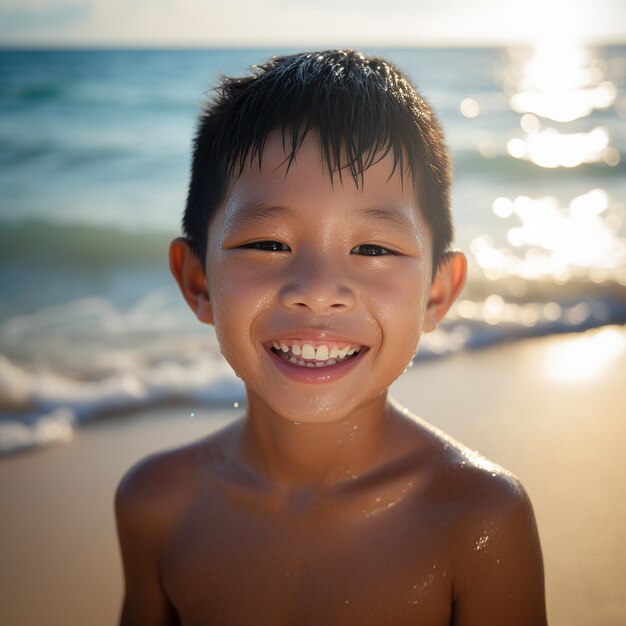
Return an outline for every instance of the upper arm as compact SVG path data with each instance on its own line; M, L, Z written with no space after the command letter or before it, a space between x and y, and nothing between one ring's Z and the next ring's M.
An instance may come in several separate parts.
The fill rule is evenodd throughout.
M542 626L547 623L545 601L543 565L541 550L534 516L529 499L519 484L511 480L496 506L489 506L487 515L481 516L481 523L470 523L470 532L464 535L464 545L460 553L462 557L458 576L455 580L453 622L454 626L502 626Z
M164 519L159 513L159 503L155 496L157 492L154 472L149 463L136 467L124 477L117 489L115 500L115 509L119 542L122 558L125 582L125 591L119 626L173 626L179 623L176 613L168 598L162 585L159 569L159 554L164 535Z

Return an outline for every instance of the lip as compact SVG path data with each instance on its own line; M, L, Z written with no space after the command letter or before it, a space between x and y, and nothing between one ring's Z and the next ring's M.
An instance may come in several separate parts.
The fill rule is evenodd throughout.
M334 334L321 330L298 330L294 331L284 331L267 337L264 344L271 344L272 340L290 342L306 342L312 344L315 348L322 344L349 345L362 346L362 342L355 338L344 335Z
M312 384L326 384L331 383L343 377L356 367L360 362L369 349L365 346L362 347L359 353L348 359L329 366L317 368L311 368L299 366L291 363L285 360L273 352L270 347L264 344L264 349L269 356L273 364L285 375L296 382ZM341 343L350 343L343 340L327 339L320 342L318 334L318 342L323 343L327 343L337 341ZM303 339L302 334L297 337ZM306 340L313 343L311 339Z

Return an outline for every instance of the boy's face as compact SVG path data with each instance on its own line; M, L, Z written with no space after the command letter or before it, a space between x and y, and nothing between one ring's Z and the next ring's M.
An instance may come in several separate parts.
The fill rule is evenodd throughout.
M251 403L297 422L325 422L341 419L384 400L386 389L404 370L414 355L422 330L432 330L448 308L432 279L431 236L416 200L411 179L394 171L391 153L364 172L364 187L357 189L350 174L344 171L343 184L336 175L333 186L322 164L318 135L309 133L287 173L284 148L279 134L269 135L260 169L256 164L248 168L233 183L224 206L215 214L210 226L206 267L206 292L199 302L185 295L201 320L214 324L222 352L247 387Z

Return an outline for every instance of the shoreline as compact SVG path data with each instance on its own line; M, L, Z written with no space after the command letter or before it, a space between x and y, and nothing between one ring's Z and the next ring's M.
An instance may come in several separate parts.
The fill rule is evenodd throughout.
M525 486L534 505L544 554L549 623L571 626L616 626L625 620L626 548L621 540L626 506L621 490L626 478L621 446L625 436L623 385L626 373L626 326L605 328L581 334L530 339L417 364L392 387L391 395L400 403L461 442L516 474ZM113 497L118 480L131 465L150 452L202 437L241 414L241 408L164 407L86 424L77 430L71 443L0 458L0 485L6 505L0 520L0 601L6 621L14 626L103 626L117 621L122 591L122 577L114 526ZM577 358L582 359L578 367L567 369Z

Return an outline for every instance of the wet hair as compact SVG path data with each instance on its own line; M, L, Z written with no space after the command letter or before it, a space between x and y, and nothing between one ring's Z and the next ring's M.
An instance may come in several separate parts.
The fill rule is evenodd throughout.
M280 131L285 146L287 168L291 165L307 134L312 131L318 131L321 147L321 157L332 182L349 174L357 185L362 187L365 170L391 152L394 160L393 170L398 169L403 177L410 173L417 199L432 233L433 245L433 270L437 267L453 238L453 228L449 202L450 160L441 128L431 108L400 70L382 58L367 57L356 51L335 50L273 57L262 65L252 66L252 74L242 77L221 77L221 83L200 116L194 147L191 176L182 229L199 258L205 260L209 226L213 215L226 199L230 183L254 162L261 166L265 143L270 133Z

